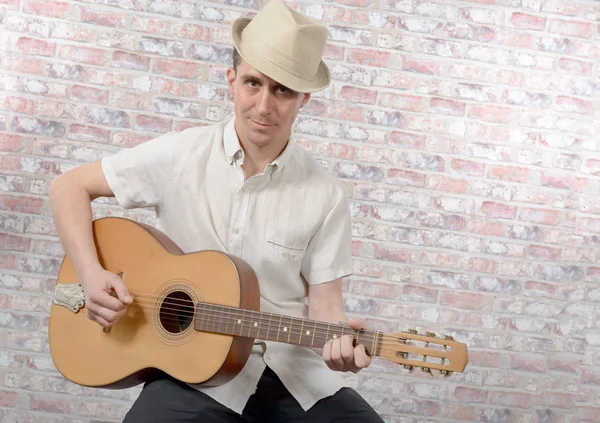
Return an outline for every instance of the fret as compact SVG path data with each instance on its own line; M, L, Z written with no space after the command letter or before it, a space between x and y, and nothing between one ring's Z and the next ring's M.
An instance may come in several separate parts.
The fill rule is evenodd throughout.
M230 319L226 318L222 320L225 320L225 327L224 332L227 333L228 333L228 320ZM221 306L222 311L228 315L230 313L226 312L225 311L225 307L223 306Z
M329 339L329 333L331 324L329 322L327 325L327 332L325 338L325 343L327 343Z
M302 340L303 329L304 323L304 319L302 319L302 322L299 336L298 343L300 345L302 345L301 338Z
M248 335L246 336L251 337L251 332L253 325L253 320L255 320L251 318L249 319L248 320Z
M293 324L293 318L290 318L290 324L289 326L287 343L290 343L290 337L292 332Z
M271 315L270 313L268 319L268 324L265 339L269 340L270 338L269 329L270 331L271 319Z
M280 316L280 321L278 330L277 335L277 341L279 341L279 337L281 330L281 324L283 317L283 315Z
M315 320L314 325L312 336L312 339L311 346L314 346L314 338L315 338L317 322Z
M372 355L375 355L375 346L378 333L379 332L375 332L373 339L372 350L371 348Z

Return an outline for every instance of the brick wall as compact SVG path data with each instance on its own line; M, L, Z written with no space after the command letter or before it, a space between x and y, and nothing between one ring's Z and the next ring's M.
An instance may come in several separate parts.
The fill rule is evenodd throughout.
M532 0L425 1L417 0L298 0L293 6L331 25L327 57L334 79L331 88L313 98L300 117L297 128L299 142L353 189L352 207L356 275L344 283L348 313L365 316L373 328L392 332L416 327L454 336L470 346L470 363L465 373L446 378L406 370L379 361L351 381L390 422L503 422L568 423L597 421L600 414L600 269L596 263L600 257L600 3L592 1ZM106 0L100 1L0 0L0 245L0 420L4 422L119 422L139 391L90 390L65 382L54 369L47 347L48 311L55 278L62 255L48 207L47 188L54 175L167 132L219 120L232 110L223 75L230 56L230 22L262 6L265 0L224 0L220 2L191 2L160 0ZM97 215L124 215L112 201L98 201ZM125 214L152 223L151 213Z

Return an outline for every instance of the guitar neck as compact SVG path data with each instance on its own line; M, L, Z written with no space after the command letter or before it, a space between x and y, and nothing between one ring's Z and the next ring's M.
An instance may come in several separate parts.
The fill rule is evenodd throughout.
M358 331L338 323L329 323L312 320L257 311L247 310L231 307L201 302L196 305L194 328L200 331L254 338L298 345L321 348L328 341L346 335L352 335L356 345L361 344L365 346L367 353L373 356L379 355L384 334L382 332L363 330Z

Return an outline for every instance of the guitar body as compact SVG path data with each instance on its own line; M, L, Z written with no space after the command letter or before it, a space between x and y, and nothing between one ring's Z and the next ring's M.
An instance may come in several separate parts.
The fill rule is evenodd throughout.
M251 310L260 310L260 297L257 279L251 267L240 259L218 251L205 251L185 254L167 237L156 229L122 218L103 218L93 222L94 239L101 265L107 270L121 276L128 289L134 296L134 302L129 308L127 314L108 330L88 318L85 308L68 308L55 300L52 305L49 324L49 344L52 357L57 368L64 377L75 383L86 386L110 388L126 388L140 383L151 377L155 368L164 372L186 383L221 384L235 377L245 364L253 346L254 338L195 331L191 312L172 307L168 304L195 303L200 301ZM65 255L57 280L57 297L73 302L77 297L78 280L71 261Z

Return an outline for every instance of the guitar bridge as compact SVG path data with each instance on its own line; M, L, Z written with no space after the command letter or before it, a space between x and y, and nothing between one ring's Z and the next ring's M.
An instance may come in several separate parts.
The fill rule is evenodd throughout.
M53 300L54 304L65 307L74 313L78 313L85 305L85 296L81 285L79 284L57 284L55 288L54 298Z

